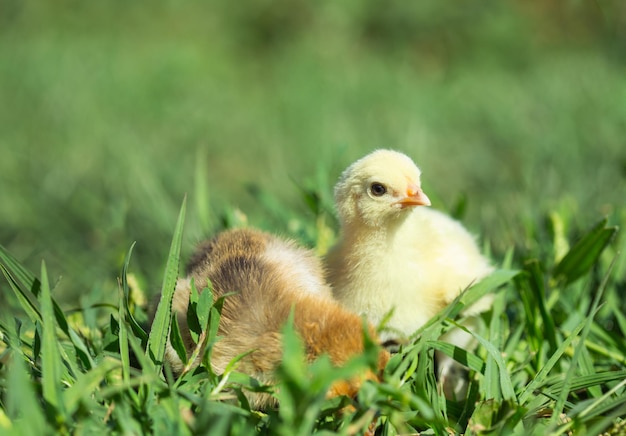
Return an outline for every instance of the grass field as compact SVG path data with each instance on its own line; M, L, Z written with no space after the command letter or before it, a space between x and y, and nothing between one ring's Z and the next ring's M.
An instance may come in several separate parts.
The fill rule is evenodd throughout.
M620 1L476 3L461 10L433 2L390 2L383 11L375 1L317 2L264 1L236 6L224 0L202 6L175 2L85 4L72 0L40 5L8 0L0 4L0 244L4 247L0 260L6 279L1 282L0 429L25 433L42 430L77 433L107 430L122 433L261 431L267 433L306 434L318 429L358 435L375 419L378 435L412 431L445 435L447 430L469 434L578 434L623 433L626 410L626 264L622 229L626 223L626 9ZM383 383L366 385L353 411L340 415L338 401L325 401L319 387L368 365L367 355L342 372L321 363L309 369L298 366L297 348L285 355L281 411L251 412L237 392L252 383L234 372L226 377L200 371L176 382L158 377L158 365L147 357L138 371L128 367L129 346L141 358L146 339L132 320L145 321L144 302L161 290L168 266L179 256L169 245L180 238L180 255L184 262L196 242L222 228L245 224L293 237L323 254L337 234L331 191L341 169L379 146L408 152L422 169L425 189L437 208L451 212L478 236L501 273L463 298L498 288L497 302L484 319L489 327L478 351L467 358L476 380L465 404L447 403L436 393L431 360L440 330L448 328L458 309L453 306L389 363ZM175 230L184 195L188 195L185 221Z

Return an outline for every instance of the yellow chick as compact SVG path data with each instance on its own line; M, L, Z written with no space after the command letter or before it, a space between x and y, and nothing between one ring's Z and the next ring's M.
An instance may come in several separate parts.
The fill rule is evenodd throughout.
M198 291L204 289L210 280L215 300L226 293L235 293L225 298L217 335L223 337L214 345L211 356L211 364L214 371L221 374L231 360L242 353L254 350L240 361L237 369L265 383L275 383L274 372L282 358L282 329L292 309L294 310L294 327L304 343L307 361L311 361L323 354L328 354L333 364L340 365L363 351L363 323L360 317L345 309L333 300L330 289L325 282L321 262L309 251L298 246L294 243L257 230L239 229L224 232L200 245L188 264L188 276L178 281L171 310L176 313L182 336L189 356L196 346L190 335L186 317L192 278ZM352 380L343 380L332 385L327 396L341 395L355 396L364 378L376 379L375 374L369 373ZM267 394L248 393L252 408L262 408L275 405L275 398ZM183 363L168 341L165 359L178 374L183 368ZM388 352L381 350L379 365L382 370L388 359Z
M489 274L493 270L486 258L482 256L474 239L461 224L441 212L420 206L430 206L430 200L421 188L420 170L407 155L389 150L378 150L351 164L342 174L335 188L335 202L341 225L340 239L327 256L328 278L336 298L347 308L366 317L376 325L393 309L393 315L386 326L409 336L448 304L470 285ZM464 394L465 385L453 360L442 356L439 363L439 376L444 382L444 390L449 398L458 398ZM474 345L472 337L466 333L454 330L444 339L464 348ZM491 301L490 295L466 310L465 314L472 315L487 309ZM380 335L382 340L397 339L395 333L387 332Z

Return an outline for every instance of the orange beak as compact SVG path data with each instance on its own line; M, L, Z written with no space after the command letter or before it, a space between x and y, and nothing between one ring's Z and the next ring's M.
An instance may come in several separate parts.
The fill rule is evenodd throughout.
M408 186L407 191L405 197L396 202L402 208L410 207L415 206L430 206L431 202L427 195L417 186L412 184Z

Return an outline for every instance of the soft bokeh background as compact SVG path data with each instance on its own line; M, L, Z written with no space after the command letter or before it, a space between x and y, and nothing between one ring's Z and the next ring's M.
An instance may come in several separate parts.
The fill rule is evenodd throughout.
M613 223L626 222L626 2L619 0L466 2L286 0L187 2L172 0L145 2L59 0L55 2L0 0L0 243L36 272L44 258L53 277L63 277L54 292L69 307L101 301L103 295L116 296L116 278L131 242L138 241L130 267L149 292L158 288L174 225L184 194L189 194L185 254L191 250L194 242L218 229L245 216L249 224L300 238L304 243L313 244L320 215L332 230L332 187L342 168L377 147L397 148L411 155L422 169L424 186L438 208L458 213L469 228L488 243L496 260L508 247L527 248L533 243L532 232L554 210L568 219L572 229L588 227L607 214ZM318 216L308 207L302 190L318 194L324 208Z

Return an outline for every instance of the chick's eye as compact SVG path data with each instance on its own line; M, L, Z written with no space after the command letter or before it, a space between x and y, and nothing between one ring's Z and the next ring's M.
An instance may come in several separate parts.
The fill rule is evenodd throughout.
M370 192L371 190L372 195L379 197L383 195L387 192L387 189L383 184L379 183L372 183L370 187Z

